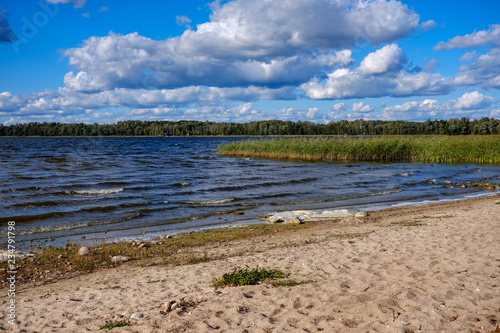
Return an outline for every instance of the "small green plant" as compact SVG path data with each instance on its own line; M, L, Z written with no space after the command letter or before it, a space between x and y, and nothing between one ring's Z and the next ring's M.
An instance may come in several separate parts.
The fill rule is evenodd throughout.
M349 244L354 244L356 242L352 241L348 241Z
M161 281L159 280L154 280L149 283L157 283Z
M298 281L291 279L287 279L285 280L275 280L270 283L273 287L278 287L283 286L288 287L306 284L314 282L311 280L304 280Z
M107 322L106 325L101 326L100 329L101 330L105 329L110 330L116 327L119 327L130 326L131 324L127 322L121 321L119 321L114 323L110 322Z
M284 278L286 275L277 269L256 268L250 269L247 265L246 268L237 270L236 268L232 273L225 273L222 277L212 280L212 285L215 287L238 286L249 285L253 285L257 284L262 281L267 279L271 279Z

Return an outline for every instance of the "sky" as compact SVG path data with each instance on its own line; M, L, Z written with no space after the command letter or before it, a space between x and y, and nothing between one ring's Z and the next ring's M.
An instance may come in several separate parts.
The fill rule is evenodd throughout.
M32 122L95 123L114 123L124 120L191 120L225 122L245 122L274 119L323 123L342 120L404 120L419 121L468 117L475 120L484 117L500 118L500 0L401 0L219 0L211 2L200 0L166 1L92 0L0 0L0 125Z

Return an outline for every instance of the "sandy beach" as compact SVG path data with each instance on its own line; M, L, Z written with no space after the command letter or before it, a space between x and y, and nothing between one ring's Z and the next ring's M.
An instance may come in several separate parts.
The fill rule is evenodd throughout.
M82 332L97 331L107 323L130 322L130 326L112 328L112 332L417 332L498 332L500 317L500 195L481 198L391 209L369 213L367 218L316 222L309 228L274 235L206 245L193 250L218 259L195 264L178 266L169 265L143 267L135 263L126 263L118 267L40 285L22 285L16 293L16 325L9 325L7 289L2 289L0 296L0 330L10 332ZM212 279L245 266L275 268L290 273L290 278L308 283L290 287L273 287L268 284L239 287L214 288L211 284ZM185 306L177 310L161 314L164 304L175 300ZM129 319L134 312L142 312L143 318Z

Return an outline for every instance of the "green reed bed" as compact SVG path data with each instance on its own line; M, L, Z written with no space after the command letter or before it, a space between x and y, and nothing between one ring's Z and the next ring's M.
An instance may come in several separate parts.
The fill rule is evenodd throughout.
M383 162L398 161L404 161L448 163L460 163L464 162L483 163L500 163L500 136L442 136L440 137L415 137L409 138L401 137L351 138L315 138L311 139L303 138L286 138L267 140L251 140L227 143L218 147L218 153L227 156L252 157L284 159L293 159L317 161L379 161Z

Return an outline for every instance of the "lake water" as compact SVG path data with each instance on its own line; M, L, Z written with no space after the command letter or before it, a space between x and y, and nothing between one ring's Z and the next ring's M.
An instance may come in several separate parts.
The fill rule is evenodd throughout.
M16 242L20 244L29 240L36 244L55 238L49 244L61 245L68 241L79 243L86 242L135 238L148 238L174 233L222 226L259 223L257 216L285 210L343 208L364 210L441 200L450 200L492 194L481 189L427 184L428 180L464 182L486 179L500 180L500 165L393 163L319 163L223 157L216 154L217 145L227 142L246 138L214 137L173 137L35 138L15 138L0 138L0 149L2 156L0 163L0 224L5 231L8 221L16 221ZM6 244L6 232L1 231L0 245Z

